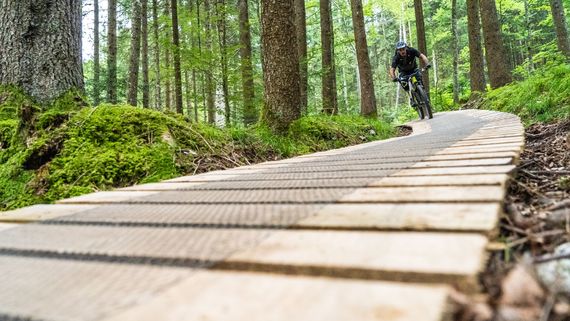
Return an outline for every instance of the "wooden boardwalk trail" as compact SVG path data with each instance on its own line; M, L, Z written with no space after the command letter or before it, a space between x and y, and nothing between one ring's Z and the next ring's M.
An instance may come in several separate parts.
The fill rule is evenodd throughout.
M64 200L54 205L38 205L0 215L0 288L0 320L246 320L250 321L287 320L346 320L421 321L450 320L448 296L452 287L468 293L479 292L477 276L485 267L487 239L496 232L508 180L524 144L523 128L518 118L509 114L488 111L469 110L438 114L432 120L413 123L414 135L277 161L191 176L109 192L100 192Z

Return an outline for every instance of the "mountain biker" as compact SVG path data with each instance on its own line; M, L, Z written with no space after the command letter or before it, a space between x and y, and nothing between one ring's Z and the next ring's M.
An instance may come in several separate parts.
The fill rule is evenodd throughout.
M396 50L395 54L393 58L391 67L389 71L389 75L393 82L397 82L399 78L395 76L395 71L397 67L398 69L399 76L405 76L410 75L414 73L418 70L418 66L416 62L416 58L420 58L424 63L426 67L424 68L429 69L431 66L427 57L422 53L416 49L408 46L405 41L399 41L396 45ZM400 83L406 92L409 92L408 83ZM418 73L417 80L423 85L421 74L422 73ZM412 106L415 106L412 99Z

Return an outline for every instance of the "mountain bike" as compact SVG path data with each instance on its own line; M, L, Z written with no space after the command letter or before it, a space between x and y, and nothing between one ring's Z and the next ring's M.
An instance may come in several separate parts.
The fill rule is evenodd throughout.
M418 77L419 73L425 71L426 67L421 69L417 69L414 73L407 75L398 75L398 81L401 85L405 87L407 85L409 89L408 93L411 97L412 106L415 108L418 113L420 121L426 117L426 115L429 119L433 119L432 107L428 96L422 84L418 81Z

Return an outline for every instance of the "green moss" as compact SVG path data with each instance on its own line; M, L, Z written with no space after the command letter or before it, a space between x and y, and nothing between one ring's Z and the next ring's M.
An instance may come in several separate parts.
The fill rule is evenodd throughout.
M524 81L516 82L500 88L491 91L486 94L483 104L484 108L512 113L518 115L526 125L541 122L548 122L570 118L570 64L562 64L550 65L543 69L538 70L532 75Z
M0 120L14 120L18 119L19 114L21 106L26 105L32 105L32 100L25 95L22 91L17 88L13 86L8 86L4 85L0 87Z
M566 176L560 178L557 183L560 189L568 191L570 191L570 176Z

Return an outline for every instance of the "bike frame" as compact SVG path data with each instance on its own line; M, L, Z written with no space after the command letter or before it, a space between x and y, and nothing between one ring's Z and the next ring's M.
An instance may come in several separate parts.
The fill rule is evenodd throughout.
M398 75L398 81L402 87L406 84L407 84L409 89L408 93L416 103L417 104L419 105L419 102L416 97L411 93L413 92L411 91L416 92L417 88L417 82L418 84L417 75L421 72L418 68L414 73L408 75L402 76Z

